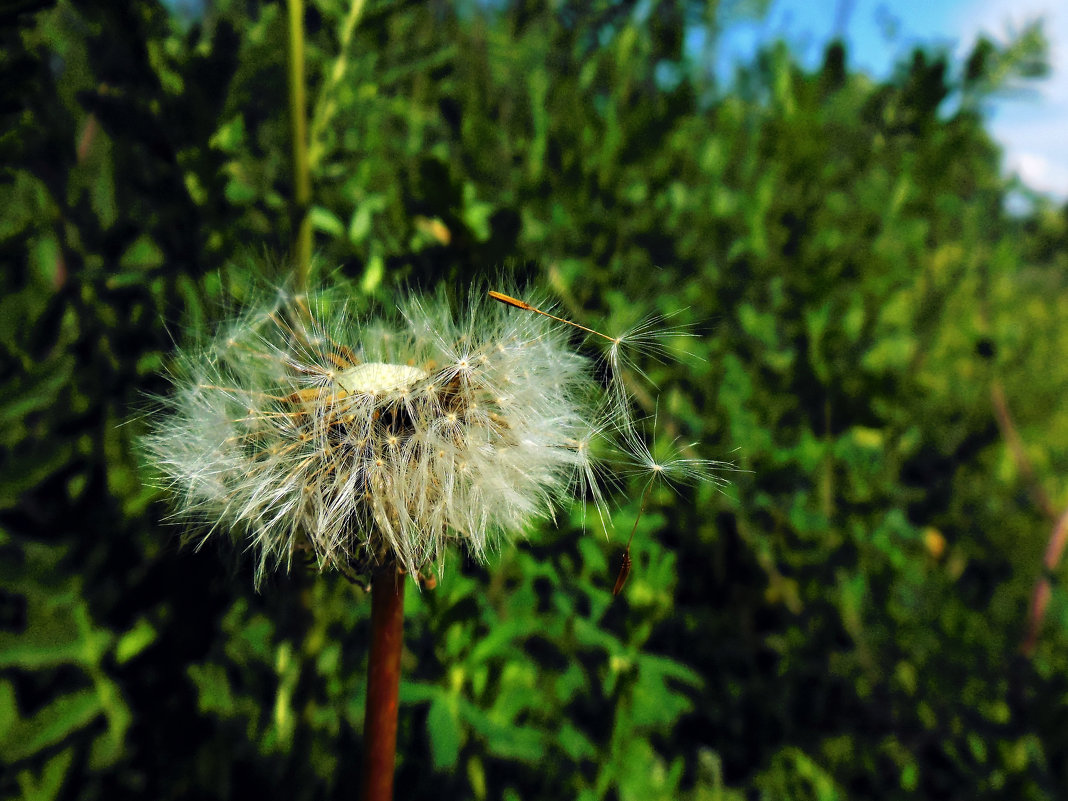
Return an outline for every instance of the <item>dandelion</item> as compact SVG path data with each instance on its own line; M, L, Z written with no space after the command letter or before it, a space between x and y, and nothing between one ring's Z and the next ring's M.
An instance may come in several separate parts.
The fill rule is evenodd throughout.
M689 458L655 459L632 419L632 402L618 373L628 364L622 350L632 344L640 355L659 355L654 329L647 325L615 339L506 294L473 292L464 309L456 314L444 293L412 296L380 314L360 319L337 290L311 296L282 293L269 302L255 305L206 341L180 354L172 371L173 393L159 400L161 410L142 446L173 498L176 517L203 529L201 544L223 529L245 539L256 555L256 585L273 566L290 565L296 553L311 553L321 569L336 567L354 581L371 581L371 630L366 701L363 797L391 798L403 629L403 570L415 577L457 543L481 559L501 540L518 535L534 518L551 516L576 496L592 502L607 527L605 486L617 480L602 455L618 453L614 440L633 451L627 463L648 477L641 498L641 510L656 479L700 480L715 463ZM608 359L600 363L576 351L569 340L576 329L609 343ZM614 591L617 595L630 572L630 538Z
M361 320L338 293L309 296L284 294L242 315L207 342L179 356L172 375L174 388L143 447L174 498L176 517L205 529L201 543L221 529L246 535L257 560L257 586L272 567L291 564L294 554L310 551L321 569L332 565L355 577L368 576L379 566L395 563L413 575L440 560L450 543L460 543L478 558L504 538L515 536L534 518L552 516L576 491L591 498L605 516L600 467L591 444L620 426L608 416L593 362L570 347L569 329L542 315L522 315L473 293L464 312L454 314L444 293L412 296L390 312Z

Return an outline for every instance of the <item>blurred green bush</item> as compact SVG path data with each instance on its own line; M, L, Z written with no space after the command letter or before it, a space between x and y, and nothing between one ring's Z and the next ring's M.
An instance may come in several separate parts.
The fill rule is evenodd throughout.
M685 2L436 4L373 1L357 16L339 1L321 0L307 10L315 243L319 261L384 300L402 284L466 283L502 269L549 282L568 314L617 332L651 312L701 327L694 362L641 365L661 387L662 435L700 441L703 456L737 460L732 489L654 495L637 531L634 572L623 597L611 600L619 549L568 520L483 569L456 557L433 592L409 593L397 797L638 799L1059 798L1068 793L1068 605L1054 573L1053 598L1033 657L1021 655L1029 602L1055 516L1068 504L1068 212L1035 197L1026 216L1005 213L1010 192L981 113L988 97L1043 68L1041 30L1029 27L1009 46L980 41L966 63L918 49L884 82L850 71L843 46L831 45L819 70L802 70L784 46L771 47L729 82L711 75L682 32L697 19L715 33L715 7ZM145 394L163 391L171 343L206 325L249 283L250 265L287 250L291 172L285 88L284 6L220 1L191 16L148 2L22 2L0 8L4 65L0 274L0 796L18 798L190 797L350 797L358 781L368 601L339 577L283 576L258 597L241 556L181 552L130 445L145 427ZM614 522L627 532L639 506L633 492Z

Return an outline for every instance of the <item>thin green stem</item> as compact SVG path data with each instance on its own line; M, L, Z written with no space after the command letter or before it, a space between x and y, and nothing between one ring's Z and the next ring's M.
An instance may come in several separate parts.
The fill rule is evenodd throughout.
M371 600L371 645L368 664L367 693L364 732L364 763L362 801L388 801L392 799L398 715L400 675L400 662L403 640L403 613L404 577L394 568L380 570L372 579Z
M303 0L288 0L288 46L289 87L294 187L294 200L292 212L292 226L293 236L291 244L292 256L295 262L295 274L297 289L306 290L310 271L312 237L311 220L309 214L311 199L311 185L307 143L307 134L304 55Z
M323 135L337 111L337 90L345 76L348 65L348 54L356 27L365 6L365 0L352 0L348 13L342 25L339 36L339 52L330 72L319 93L311 119L308 150L311 169L315 169L324 155Z

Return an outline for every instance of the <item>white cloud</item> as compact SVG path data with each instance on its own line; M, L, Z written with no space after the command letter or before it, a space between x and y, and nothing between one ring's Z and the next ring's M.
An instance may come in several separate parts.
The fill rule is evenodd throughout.
M1051 161L1043 154L1033 152L1018 151L1007 154L1005 166L1008 171L1018 175L1030 188L1062 198L1068 185L1068 165Z
M1032 188L1049 193L1060 201L1068 200L1068 5L1062 0L983 0L960 5L953 23L961 37L961 48L966 53L981 34L998 41L1005 41L1010 33L1038 18L1044 19L1044 31L1049 42L1050 76L1032 84L1033 93L1025 97L997 99L990 131L1005 149L1006 169L1017 174Z

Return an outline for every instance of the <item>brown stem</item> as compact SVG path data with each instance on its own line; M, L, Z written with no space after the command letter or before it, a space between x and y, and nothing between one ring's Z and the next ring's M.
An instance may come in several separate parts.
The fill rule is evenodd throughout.
M1057 519L1056 510L1040 483L1020 435L1013 420L1004 391L999 381L995 380L991 386L991 399L999 429L1019 469L1023 475L1034 500L1040 511L1049 519L1053 521Z
M403 611L404 579L393 567L379 572L373 579L371 593L371 645L368 664L367 694L364 730L364 763L362 801L388 801L392 798L398 714L398 700L400 680L400 661L403 638Z
M1042 486L1027 453L1022 439L1014 423L1002 385L996 379L991 385L991 397L995 415L1000 431L1017 465L1027 482L1033 498L1040 511L1054 523L1043 559L1043 570L1034 587L1028 612L1027 626L1021 650L1028 657L1033 656L1051 595L1050 576L1058 566L1068 539L1068 509L1058 515L1049 497Z
M87 159L97 134L100 130L100 126L98 121L94 114L90 114L86 120L77 144L76 151L77 162L82 163Z
M1050 576L1058 565L1066 544L1068 544L1068 509L1061 514L1051 533L1043 561L1044 571L1036 583L1032 595L1028 616L1027 630L1022 646L1023 653L1029 657L1033 655L1037 644L1045 614L1052 594Z

